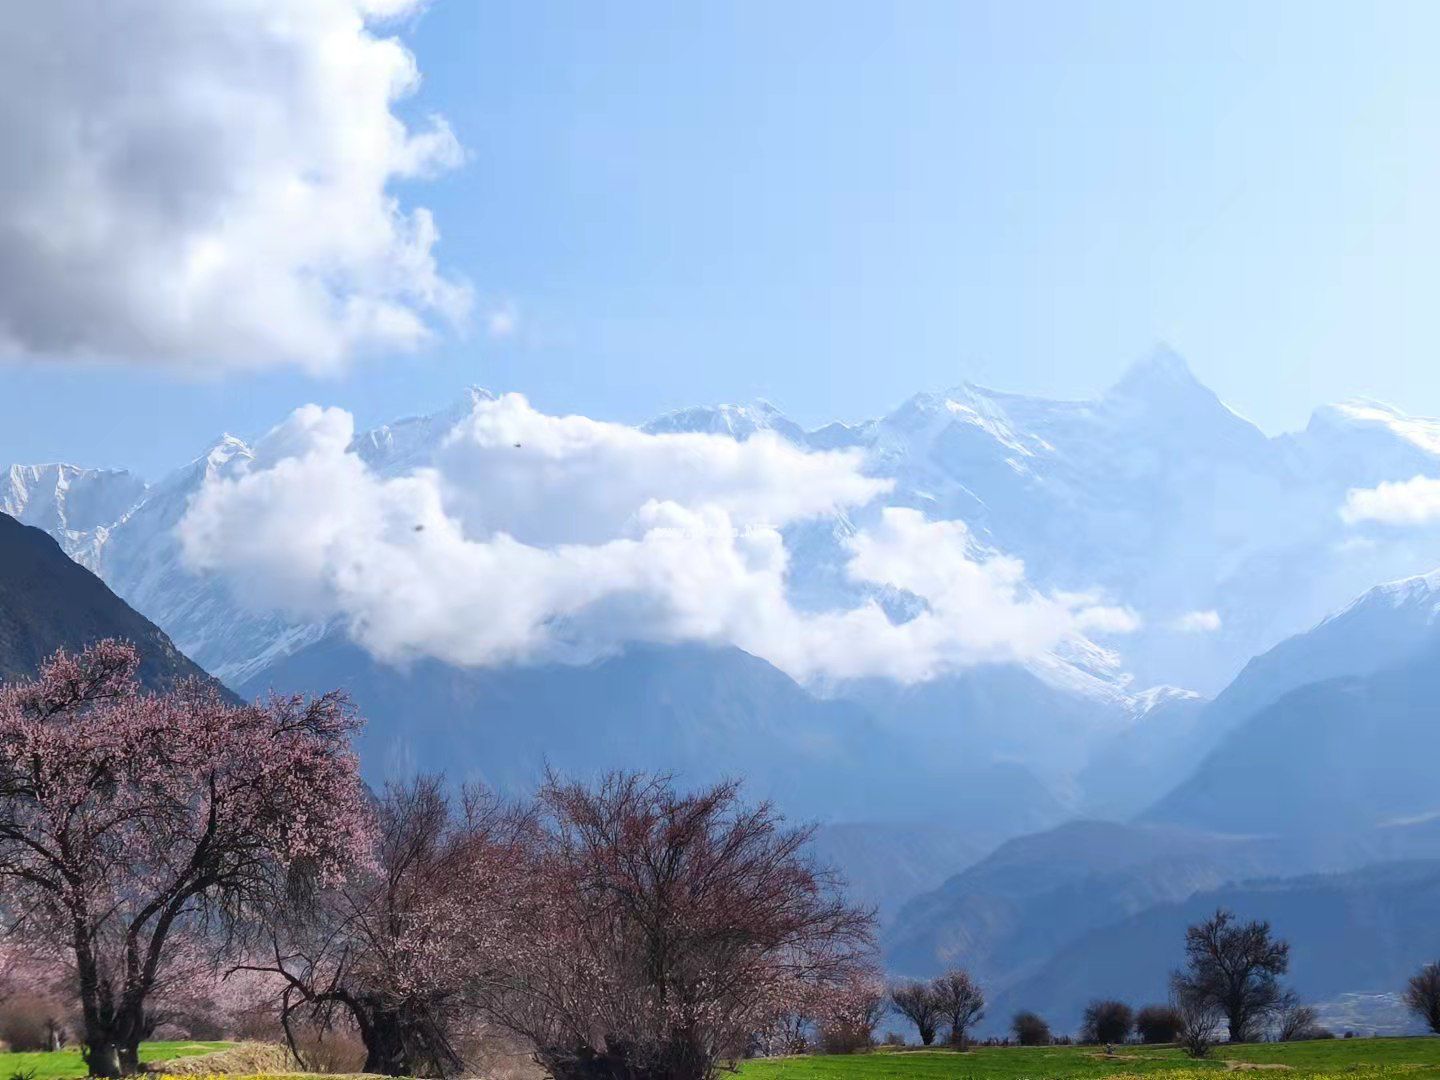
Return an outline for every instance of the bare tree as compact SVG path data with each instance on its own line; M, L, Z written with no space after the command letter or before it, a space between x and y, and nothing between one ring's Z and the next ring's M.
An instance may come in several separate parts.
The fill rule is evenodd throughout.
M1012 1019L1011 1028L1019 1044L1023 1046L1032 1046L1051 1045L1052 1036L1048 1023L1036 1013L1027 1010L1017 1013Z
M1175 995L1179 1002L1216 1008L1225 1016L1231 1042L1254 1041L1266 1025L1284 1006L1284 991L1277 979L1288 970L1289 944L1272 937L1270 925L1266 920L1239 924L1232 913L1222 909L1205 921L1190 927L1186 933L1186 967L1171 977Z
M1285 1042L1300 1041L1317 1037L1321 1032L1318 1022L1318 1014L1315 1008L1301 1003L1294 991L1290 990L1283 994L1276 1020L1275 1031L1275 1040Z
M1224 1015L1220 1008L1211 1003L1195 998L1177 997L1172 1006L1180 1022L1177 1034L1179 1045L1190 1058L1201 1059L1207 1057L1216 1040L1218 1032L1224 1021Z
M933 985L916 981L908 981L893 985L890 990L890 999L893 1007L915 1025L923 1045L929 1046L934 1043L939 1025L943 1018L941 1003Z
M533 1043L541 1067L558 1080L709 1080L724 1061L736 1059L786 1015L807 1008L817 989L843 986L858 972L869 971L874 916L845 902L834 874L816 865L808 854L811 831L786 827L770 805L744 806L735 783L723 783L691 795L677 792L667 777L614 773L594 788L550 778L541 794L530 911L523 926L507 939L506 977L484 993L484 1008L498 1022Z
M1426 1024L1433 1033L1440 1034L1440 961L1425 966L1409 980L1404 996L1405 1005Z
M954 969L938 977L932 984L932 992L941 1015L949 1024L949 1042L958 1048L966 1048L969 1029L984 1016L985 1000L982 990L965 970Z
M1134 1012L1126 1003L1116 1000L1094 1000L1087 1005L1084 1012L1080 1036L1080 1041L1095 1044L1108 1044L1125 1042L1134 1026Z

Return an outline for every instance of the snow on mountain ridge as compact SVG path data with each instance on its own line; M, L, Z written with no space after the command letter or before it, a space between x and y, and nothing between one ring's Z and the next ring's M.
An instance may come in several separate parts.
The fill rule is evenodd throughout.
M147 487L143 480L124 470L87 468L61 463L35 465L12 465L0 475L0 510L25 524L36 526L49 532L69 555L88 566L93 558L93 533L112 524L144 497Z
M1317 414L1327 412L1340 422L1362 428L1371 427L1381 428L1429 454L1440 456L1440 419L1410 416L1387 404L1367 399L1354 399L1317 410Z
M882 417L806 430L768 402L695 407L665 414L642 426L646 432L719 432L741 440L766 430L813 449L855 448L865 453L868 473L895 481L891 497L845 521L804 523L787 531L794 584L806 607L823 609L843 589L844 541L883 505L915 507L931 518L964 520L982 547L1024 560L1027 578L1041 589L1063 592L1096 588L1109 601L1136 607L1148 625L1124 643L1123 655L1066 656L1047 677L1087 685L1094 679L1122 697L1130 685L1177 684L1216 689L1250 656L1303 629L1377 582L1432 568L1423 554L1385 537L1352 546L1334 511L1348 486L1415 474L1440 448L1440 424L1373 403L1353 402L1318 410L1305 432L1269 438L1204 387L1178 354L1161 347L1137 360L1110 390L1089 400L1055 401L960 383L946 391L918 393ZM163 625L204 663L224 676L258 670L296 629L277 625L248 615L179 568L169 533L199 483L251 453L244 441L229 436L108 521L78 531L57 520L46 523L72 554L103 572L112 586ZM354 436L353 450L384 475L397 475L427 463L455 423L494 393L471 386L443 410L382 425ZM1172 629L1185 611L1217 610L1216 630L1184 635ZM1364 438L1363 455L1351 443Z

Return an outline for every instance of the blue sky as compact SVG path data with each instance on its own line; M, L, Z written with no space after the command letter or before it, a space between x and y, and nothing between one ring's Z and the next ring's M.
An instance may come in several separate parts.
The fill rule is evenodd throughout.
M441 268L470 282L478 301L474 325L414 354L368 354L342 374L317 377L289 369L219 375L17 359L0 368L0 461L70 460L135 467L152 476L197 451L222 429L253 435L305 400L345 406L364 424L438 406L468 383L525 391L540 408L632 421L687 404L766 397L805 423L877 414L915 391L969 381L1058 397L1094 394L1156 340L1168 341L1231 404L1272 432L1302 425L1313 404L1355 395L1377 396L1415 412L1440 414L1440 305L1433 296L1439 246L1440 78L1432 59L1440 8L1423 5L1048 3L584 3L437 0L400 30L425 79L401 115L443 114L467 152L463 166L395 189L404 204L434 211ZM484 332L487 312L514 310L515 332L501 339Z

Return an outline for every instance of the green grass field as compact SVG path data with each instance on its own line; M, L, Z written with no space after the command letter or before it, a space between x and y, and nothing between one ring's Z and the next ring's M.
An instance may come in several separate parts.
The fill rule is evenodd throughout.
M1173 1080L1212 1076L1229 1071L1283 1072L1288 1080L1315 1080L1332 1077L1405 1077L1420 1080L1440 1080L1440 1038L1360 1039L1216 1047L1210 1060L1194 1061L1175 1049L1138 1046L1122 1047L1111 1057L1093 1047L981 1047L963 1054L945 1050L880 1051L852 1056L808 1056L750 1061L740 1068L740 1080L1012 1080L1064 1080L1080 1078L1161 1076Z
M35 1080L69 1080L86 1075L86 1069L78 1047L54 1052L22 1053L0 1053L0 1080L9 1080L13 1077L33 1076ZM143 1063L153 1063L225 1049L234 1044L224 1042L154 1042L141 1045L141 1059Z

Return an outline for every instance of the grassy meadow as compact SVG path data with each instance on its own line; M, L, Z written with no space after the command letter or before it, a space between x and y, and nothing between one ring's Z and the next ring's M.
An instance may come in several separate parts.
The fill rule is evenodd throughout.
M86 1076L86 1067L78 1047L51 1052L0 1052L0 1080L10 1080L21 1077L30 1077L34 1080L68 1080ZM197 1056L226 1049L233 1044L225 1042L160 1041L141 1044L141 1062L154 1068L154 1064L177 1058Z
M1331 1077L1408 1077L1417 1080L1440 1080L1440 1038L1387 1038L1218 1046L1208 1060L1196 1061L1169 1047L1125 1046L1108 1056L1096 1047L978 1047L963 1054L948 1050L898 1050L846 1056L809 1056L756 1060L742 1064L739 1080L1014 1080L1057 1080L1156 1076L1182 1080L1234 1071L1281 1071L1294 1080L1318 1080Z
M1283 1072L1289 1080L1327 1080L1331 1078L1440 1080L1440 1038L1387 1038L1218 1046L1209 1060L1195 1061L1170 1047L1126 1046L1109 1055L1094 1047L979 1047L963 1054L944 1049L877 1050L871 1053L841 1056L816 1055L752 1060L740 1065L739 1080L1052 1080L1159 1077L1169 1080L1206 1080L1230 1072ZM197 1056L225 1050L233 1044L209 1042L156 1042L143 1045L141 1057L158 1080L221 1080L236 1073L197 1071ZM78 1048L49 1053L0 1053L0 1080L25 1077L35 1080L75 1080L86 1074ZM167 1076L164 1061L190 1058L185 1075ZM258 1073L255 1080L279 1080L294 1073ZM216 1063L232 1064L228 1053Z

